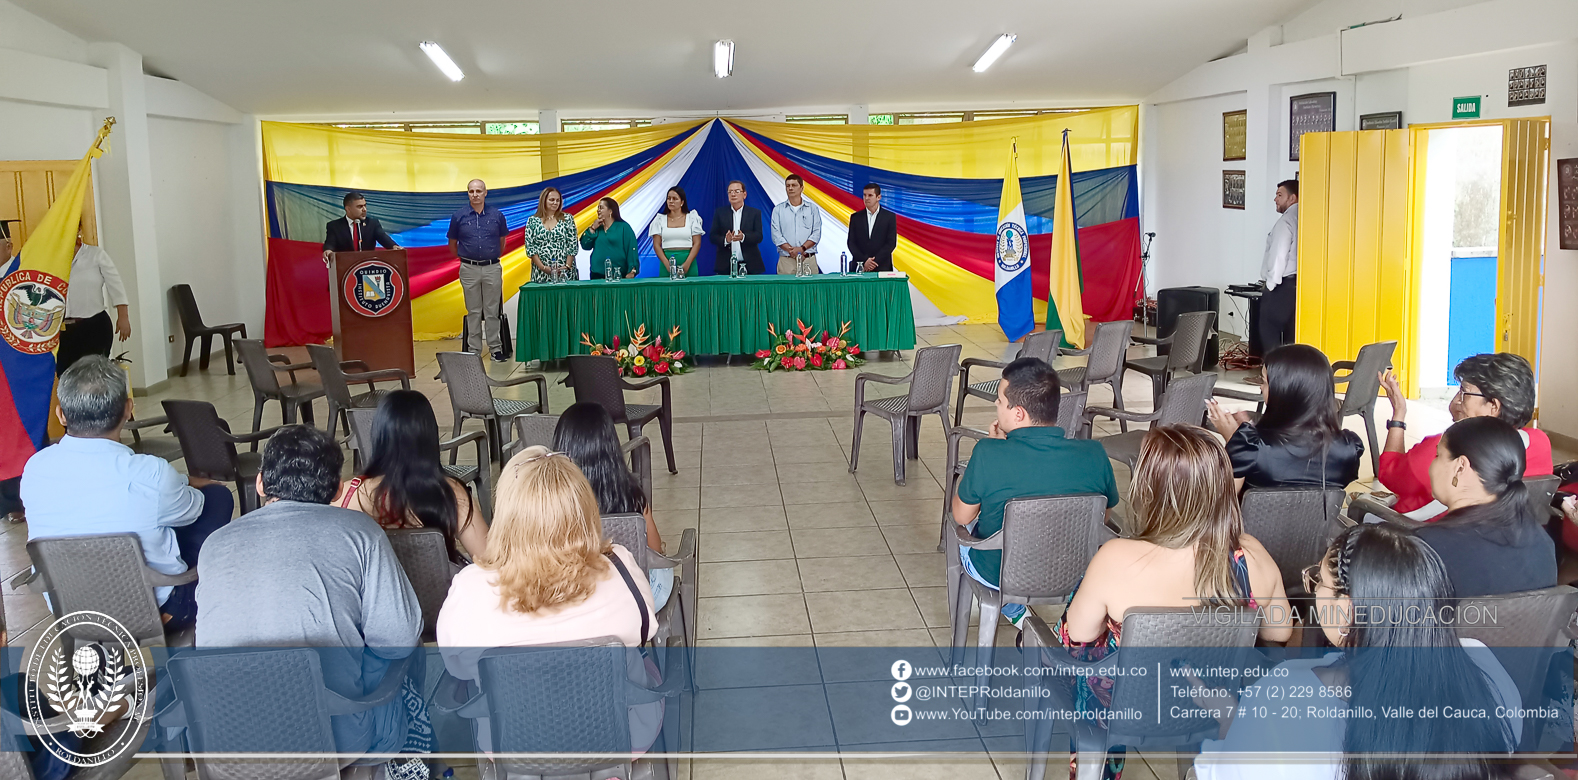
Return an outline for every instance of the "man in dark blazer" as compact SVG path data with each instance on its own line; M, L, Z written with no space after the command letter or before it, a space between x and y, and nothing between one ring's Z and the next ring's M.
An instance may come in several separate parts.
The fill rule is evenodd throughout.
M351 191L344 196L343 203L346 216L329 221L326 225L326 236L323 245L325 263L330 263L334 252L345 251L365 251L374 249L379 245L392 249L401 249L383 228L378 220L367 216L367 205L365 197L361 192Z
M881 190L879 184L869 183L863 187L863 198L865 209L854 212L849 220L847 245L850 255L851 271L893 271L893 253L897 244L897 226L895 213L880 208Z
M729 205L717 208L714 212L709 231L709 239L717 248L714 274L727 275L730 269L731 260L736 244L749 274L762 274L765 270L760 248L764 236L761 212L755 208L745 205L746 194L743 182L734 179L727 184L727 192Z

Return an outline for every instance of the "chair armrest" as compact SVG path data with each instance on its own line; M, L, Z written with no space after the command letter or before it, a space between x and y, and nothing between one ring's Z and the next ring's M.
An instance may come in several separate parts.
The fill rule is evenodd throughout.
M398 380L401 384L403 389L410 389L409 376L403 369L392 368L372 371L365 371L346 374L345 379L348 384L366 384L371 388L376 381L391 381Z
M982 430L965 426L957 426L950 429L948 433L949 438L956 437L960 439L967 438L978 440L983 440L991 437L989 432Z
M255 432L237 434L226 431L221 432L222 438L232 443L250 443L256 441L261 441L266 439L283 426L276 426Z
M346 360L340 362L339 365L342 371L349 371L354 370L357 372L363 372L371 370L369 365L365 361L359 360Z
M696 529L687 528L683 530L679 546L674 554L670 555L649 551L648 557L650 564L650 568L656 569L675 568L694 564L696 555L697 536Z
M1083 411L1083 417L1088 421L1093 420L1095 416L1100 416L1132 422L1152 422L1160 418L1160 410L1146 413L1142 413L1102 406L1087 406Z
M453 714L483 698L483 693L470 693L471 681L455 678L446 669L438 682L433 695L432 706L441 712Z
M1346 516L1356 524L1364 522L1364 516L1372 514L1380 518L1385 522L1406 528L1415 529L1426 527L1428 523L1414 520L1372 498L1362 496L1352 500L1349 505Z
M972 535L968 529L963 526L955 524L953 528L956 540L961 547L982 550L1001 550L1003 543L1001 530L984 539L978 539Z
M627 456L644 446L650 450L651 440L647 437L643 435L631 439L621 447L621 454Z
M291 363L289 356L278 354L271 354L267 356L271 363L278 363L283 364L278 366L271 366L277 371L291 371L309 369L315 367L311 360L299 363Z
M971 367L977 366L1001 369L1006 367L1006 363L998 361L971 357L961 361L960 365L961 369L967 370Z
M519 376L502 379L495 379L491 376L487 376L487 380L490 386L495 387L503 387L514 386L530 382L537 382L541 387L543 392L546 393L547 382L546 377L539 373L532 373Z
M323 692L326 700L328 714L333 715L353 714L386 704L398 694L408 673L413 658L423 651L419 645L406 657L393 662L385 672L379 686L374 691L359 697L345 697L326 687Z
M474 430L457 437L439 442L439 448L440 452L457 449L464 444L471 441L479 441L485 439L485 433L480 430Z
M879 374L865 373L863 372L856 376L856 382L873 381L885 384L902 384L910 382L914 372L899 377L895 377Z
M1174 335L1171 334L1164 338L1157 338L1142 336L1131 336L1131 341L1137 343L1158 346L1165 345L1169 345L1173 343Z
M627 379L621 378L623 388L629 390L638 390L647 389L656 386L665 385L669 384L670 378L666 376L660 376L638 381L631 381Z
M1243 391L1230 388L1213 387L1212 392L1213 396L1248 402L1259 403L1263 402L1263 397L1260 393L1256 392Z
M1109 515L1103 518L1100 531L1098 535L1102 537L1101 542L1103 543L1112 539L1121 538L1123 534L1121 527L1115 522L1115 518Z
M12 591L21 591L26 588L25 592L37 594L43 593L40 574L35 567L30 566L13 577L9 582Z
M188 568L186 572L176 575L168 575L145 566L144 576L153 587L170 587L182 585L194 582L198 579L198 572L196 568Z

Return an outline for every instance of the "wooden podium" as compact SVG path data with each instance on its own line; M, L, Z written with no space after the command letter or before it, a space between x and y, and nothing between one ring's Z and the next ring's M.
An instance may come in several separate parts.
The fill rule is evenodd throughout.
M335 253L330 291L334 346L341 360L361 360L372 370L398 368L415 377L412 322L406 250L380 250Z

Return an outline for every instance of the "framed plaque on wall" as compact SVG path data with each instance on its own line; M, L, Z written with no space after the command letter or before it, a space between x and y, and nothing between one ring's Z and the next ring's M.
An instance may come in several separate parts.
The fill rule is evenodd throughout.
M1226 209L1236 209L1241 210L1245 208L1246 171L1242 170L1224 170L1222 182L1222 207Z
M1247 111L1242 110L1223 113L1223 161L1234 161L1245 160L1247 155Z
M1335 132L1335 114L1336 92L1323 92L1294 96L1289 102L1290 120L1289 124L1290 136L1289 161L1299 161L1300 139L1303 134L1309 132Z
M1558 220L1560 248L1565 250L1578 249L1578 157L1556 160L1558 184Z
M1359 130L1380 130L1403 129L1402 112L1396 111L1361 115L1359 122Z

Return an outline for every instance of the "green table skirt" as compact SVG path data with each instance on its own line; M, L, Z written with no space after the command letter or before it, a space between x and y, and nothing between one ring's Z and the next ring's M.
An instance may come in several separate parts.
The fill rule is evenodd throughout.
M767 325L793 327L797 318L810 327L836 333L844 321L852 323L849 335L865 351L914 349L916 336L907 278L878 278L875 274L859 276L820 275L806 278L764 275L733 279L726 276L694 277L679 281L643 278L615 282L583 281L561 285L525 284L518 296L516 359L522 361L556 359L590 351L580 343L583 332L597 343L610 344L616 334L625 343L636 326L645 325L649 335L665 334L676 325L682 330L677 347L691 354L751 354L772 344Z

